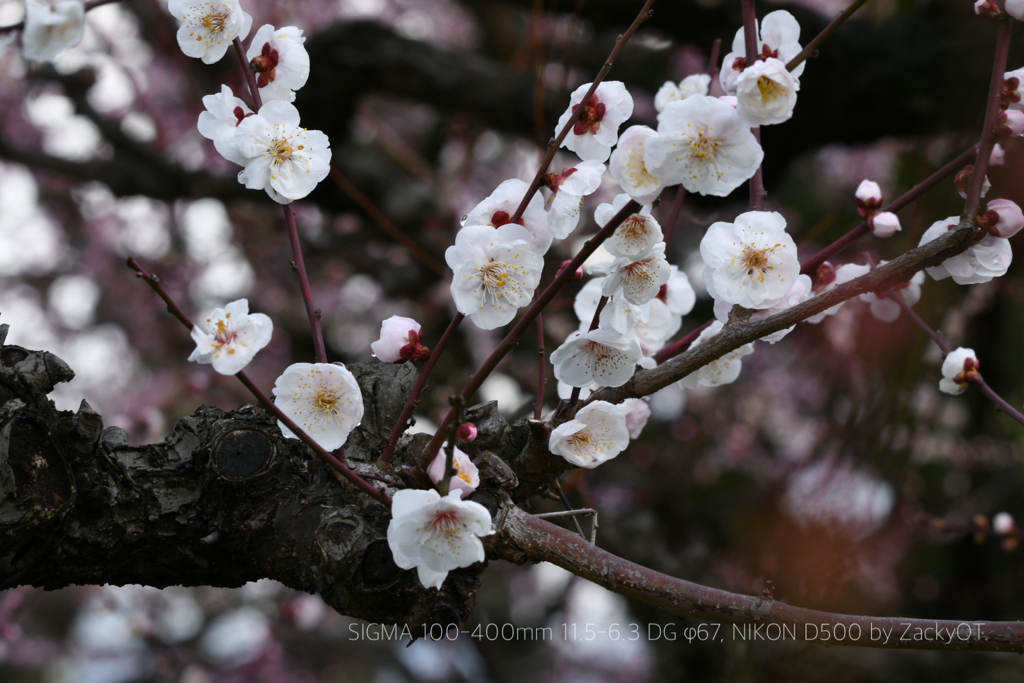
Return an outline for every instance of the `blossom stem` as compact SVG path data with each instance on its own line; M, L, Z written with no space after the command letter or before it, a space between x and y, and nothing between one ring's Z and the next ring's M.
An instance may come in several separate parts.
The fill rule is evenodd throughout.
M929 325L907 304L896 290L888 290L887 295L895 301L900 307L942 350L943 358L949 354L952 349L941 334ZM981 390L997 407L1019 423L1024 424L1024 415L1005 400L986 383L983 378L979 377L978 384Z
M243 77L248 85L249 90L254 104L254 111L258 113L262 106L262 100L253 71L249 66L249 61L246 57L245 49L239 37L235 37L233 41L233 45L240 62L240 66L243 72Z
M294 213L288 205L283 205L282 209L287 224L293 257L293 264L299 280L300 288L311 330L317 362L322 363L328 363L320 321L320 310L315 308L305 267Z
M667 246L670 241L675 229L683 204L686 194L686 190L682 185L678 185L676 189L676 194L671 209L668 220L665 225L663 236L663 240Z
M460 394L466 404L508 352L514 347L533 321L547 306L554 298L563 285L568 282L582 264L618 227L627 218L642 208L635 200L630 200L603 228L586 242L581 249L525 311L517 323L479 368L470 378ZM428 458L433 457L439 450L443 442L446 431L451 424L454 417L454 411L450 410L427 447L424 455Z
M432 256L418 244L411 237L401 230L357 187L338 169L336 165L332 164L330 172L330 177L341 190L361 208L380 229L397 242L404 246L415 259L439 277L446 277L445 266L437 259Z
M719 68L718 63L720 56L722 41L720 38L716 38L713 43L709 56L707 72L711 79L709 85L709 91L711 86L717 80L719 73Z
M455 418L452 422L450 427L446 449L446 457L445 462L444 475L438 485L439 492L442 497L447 496L449 491L450 481L454 474L453 468L455 443L459 428L463 422L465 401L458 395L452 397L453 412L455 410Z
M543 315L538 313L537 320L538 346L538 382L537 399L534 412L535 419L539 420L542 419L543 406L546 387L546 368L545 343L543 321Z
M84 11L88 12L88 11L100 6L120 1L122 0L90 0L84 4ZM20 30L24 28L24 21L22 21L17 23L0 27L0 35L9 32Z
M651 16L650 10L654 0L647 0L628 29L619 36L608 58L577 107L571 115L563 128L550 143L536 175L530 184L520 204L510 219L510 223L517 223L525 211L530 201L541 186L543 178L562 143L585 110L586 105L600 84L610 71L615 61L628 41L639 26Z
M862 6L868 1L866 0L853 0L855 1L832 20L825 28L792 59L786 65L787 70L792 71L807 59L816 55L818 48L844 23Z
M438 360L465 316L461 313L457 313L430 354L422 369L415 385L389 437L385 449L380 458L380 462L389 463L393 460L398 441L404 431L426 385L429 377Z
M658 363L660 363L679 354L703 332L707 328L715 321L709 320L699 327L679 340L657 352L653 357Z
M908 205L944 179L960 170L975 154L979 143L975 143L947 164L916 185L910 190L880 210L894 213ZM842 237L809 258L801 265L801 272L812 275L822 263L840 252L870 230L866 222L862 222Z
M1000 101L1008 57L1013 19L1004 13L999 19L996 45L985 116L982 133L967 190L964 215L971 218L976 214L980 203L982 186L990 157L996 141L996 136L993 130L1000 111Z
M756 14L755 9L755 0L742 0L742 9L746 65L752 65L756 60L759 52ZM754 174L750 179L749 183L751 208L756 211L763 210L765 194L763 179L763 164L759 164ZM760 126L752 126L751 130L759 146L761 144Z
M263 406L304 442L324 461L358 488L386 505L390 506L391 498L381 491L371 485L334 456L321 447L316 441L300 428L271 401L252 381L244 372L240 371L235 375ZM149 273L133 258L129 258L127 262L130 268L154 290L166 304L169 312L185 325L190 331L195 326L161 285L159 277Z

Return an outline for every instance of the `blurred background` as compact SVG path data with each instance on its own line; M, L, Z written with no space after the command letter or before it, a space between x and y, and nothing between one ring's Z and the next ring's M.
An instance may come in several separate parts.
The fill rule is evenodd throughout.
M627 452L595 471L571 471L562 482L572 503L600 510L599 545L630 560L699 583L825 610L975 621L1022 618L1021 557L1013 540L970 533L975 515L1021 514L1023 430L973 389L956 398L938 392L938 350L905 316L886 324L853 301L819 326L803 325L774 347L759 342L736 384L690 392L672 386L651 399L652 420ZM49 66L26 65L13 45L0 56L0 321L11 325L8 343L56 352L78 375L52 395L60 409L76 409L82 397L137 444L161 441L172 423L205 403L231 409L251 400L237 381L185 362L193 342L123 261L136 256L194 317L241 296L275 321L274 339L247 371L266 390L286 365L314 358L278 206L235 182L235 171L195 129L203 96L242 82L233 55L212 66L182 56L163 2L132 0L89 11L85 40ZM292 0L243 5L255 22L304 28L313 71L296 103L306 126L329 134L336 172L296 207L316 304L322 311L331 360L365 362L384 318L405 314L424 324L424 343L433 347L454 312L442 258L463 216L507 177L530 179L570 91L593 77L643 2L634 0ZM821 648L792 642L757 642L723 631L713 643L689 630L697 625L616 596L553 567L494 564L486 573L475 616L453 640L415 642L329 611L319 599L265 581L240 588L79 587L52 592L24 588L0 593L0 681L80 683L250 681L756 681L1023 680L1019 656ZM875 0L864 8L807 64L794 119L763 131L768 209L783 212L804 258L858 224L853 191L864 178L878 181L890 202L978 139L996 26L975 16L968 1ZM985 379L1015 407L1024 403L1024 270L1018 262L1002 279L969 287L928 279L916 310L951 342L976 349ZM741 21L738 2L661 0L611 71L635 98L634 122L656 126L653 96L662 83L704 71L715 38L728 48ZM746 210L745 190L727 199L688 196L669 253L700 295L680 336L712 317L697 246L707 226ZM462 383L502 336L465 324L436 369L414 429L431 430ZM833 263L891 258L916 245L926 227L963 209L950 178L899 214L904 230L885 242L864 237ZM481 390L511 419L530 413L537 392L536 334L530 333ZM1024 153L1016 140L990 175L993 196L1024 202ZM799 18L806 44L845 3L834 0L760 6L759 15L783 7ZM571 288L544 314L549 352L577 327ZM586 205L578 232L552 250L551 271L595 228L590 213L617 193L610 180ZM0 26L21 20L21 0L0 0ZM549 365L546 407L558 402ZM654 213L666 221L672 191ZM536 499L531 511L553 511L553 503ZM1018 44L1009 68L1024 66Z

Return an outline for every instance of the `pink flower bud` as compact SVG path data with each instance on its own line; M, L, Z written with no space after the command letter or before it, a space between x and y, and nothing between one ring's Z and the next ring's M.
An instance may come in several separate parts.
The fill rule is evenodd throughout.
M1009 513L1003 512L999 512L993 519L993 523L992 527L995 534L1000 535L1005 535L1013 533L1016 531L1015 521Z
M876 182L865 179L861 182L856 191L855 196L859 204L864 204L878 206L882 204L883 196L880 187Z
M1013 202L1006 199L995 199L988 202L987 210L978 220L979 225L995 237L1006 238L1012 237L1024 227L1024 212Z
M990 18L994 18L1000 16L1001 14L999 7L989 0L977 0L974 5L975 13L979 16Z
M990 155L989 164L991 166L999 166L1005 164L1005 152L1002 146L996 142Z
M419 343L422 337L421 326L414 319L398 316L394 316L382 322L380 340L371 343L371 349L374 355L383 362L398 363L403 363L409 360L421 361L429 357L430 352L428 348Z
M468 422L461 424L457 431L457 439L463 443L469 443L477 439L478 431L474 423Z
M1016 110L1007 110L1000 114L994 127L993 131L996 135L1006 137L1015 137L1024 134L1024 113Z
M576 270L576 272L568 280L569 283L579 282L582 278L583 274L583 267L581 264ZM571 260L565 260L561 265L556 273L556 279L571 262Z
M874 235L880 238L886 238L892 236L895 232L900 231L901 227L898 217L893 212L879 212L868 218L868 223L871 230Z

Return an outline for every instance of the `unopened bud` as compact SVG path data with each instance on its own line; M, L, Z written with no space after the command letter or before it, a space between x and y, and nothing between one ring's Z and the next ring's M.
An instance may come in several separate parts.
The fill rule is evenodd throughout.
M827 260L818 267L816 275L817 283L817 291L820 291L821 289L835 281L836 277L834 268Z
M478 434L478 431L474 423L469 422L461 424L457 431L457 437L460 442L465 443L469 443L475 440Z
M869 227L874 235L880 238L886 238L891 236L902 229L898 218L893 212L880 212L872 215L867 219Z
M583 276L583 267L581 264L576 270L574 274L569 278L568 282L579 282ZM561 275L564 270L571 264L571 260L565 260L561 265L556 273L556 278Z
M993 147L993 149L990 155L989 164L991 166L1002 166L1005 162L1005 151L999 143L996 143Z
M869 216L882 205L883 197L881 190L878 184L872 181L866 179L861 182L856 191L855 196L859 214L863 217Z
M1015 519L1007 512L999 512L993 519L993 530L996 535L1006 535L1015 533L1016 529Z
M977 0L974 5L976 15L988 18L994 18L999 17L1002 13L998 6L989 0Z
M1005 238L1011 237L1024 228L1024 214L1018 205L1008 199L995 199L988 202L987 210L977 218L979 227L996 237Z
M998 136L1005 137L1016 137L1024 134L1024 113L1016 110L1008 110L1003 112L998 116L996 125L993 128L993 133Z
M1018 89L1020 84L1020 78L1006 74L1000 95L1000 108L1007 109L1010 105L1021 101L1021 95Z

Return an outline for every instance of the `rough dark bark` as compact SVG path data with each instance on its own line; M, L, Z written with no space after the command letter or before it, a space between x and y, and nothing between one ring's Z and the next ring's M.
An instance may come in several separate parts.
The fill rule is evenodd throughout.
M4 345L0 349L0 551L0 590L24 584L52 589L75 584L205 585L234 587L266 576L303 591L317 592L337 611L376 622L404 624L413 629L423 624L460 622L471 612L484 564L453 571L441 591L423 589L414 571L399 570L385 539L390 510L341 482L298 441L283 438L273 419L248 405L230 413L206 406L175 424L164 443L131 447L123 430L115 427L103 429L101 417L83 401L78 413L58 412L45 397L55 384L73 378L71 370L53 354ZM368 470L417 373L412 366L371 363L350 366L361 385L367 411L363 423L350 438L347 455L354 468ZM498 495L485 486L477 495L496 510ZM391 475L399 477L408 466L401 452Z

